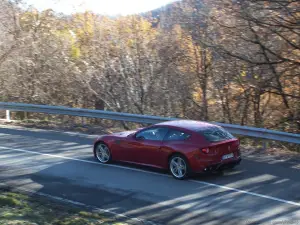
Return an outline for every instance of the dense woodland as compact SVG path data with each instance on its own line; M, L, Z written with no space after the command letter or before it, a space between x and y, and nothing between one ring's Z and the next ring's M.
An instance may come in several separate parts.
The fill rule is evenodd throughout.
M21 1L0 0L0 101L46 104L109 110L121 112L167 116L254 126L300 133L300 1L293 0L182 0L148 13L112 18L88 12L69 15L58 14L51 10L39 12L32 8L21 6Z

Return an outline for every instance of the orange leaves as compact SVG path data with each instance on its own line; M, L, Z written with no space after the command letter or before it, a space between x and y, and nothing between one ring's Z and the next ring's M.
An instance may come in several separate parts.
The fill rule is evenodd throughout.
M268 1L264 1L264 5L266 8L270 6L270 2Z
M194 101L199 102L203 101L202 100L202 89L200 88L195 88L194 92L193 93L193 97Z

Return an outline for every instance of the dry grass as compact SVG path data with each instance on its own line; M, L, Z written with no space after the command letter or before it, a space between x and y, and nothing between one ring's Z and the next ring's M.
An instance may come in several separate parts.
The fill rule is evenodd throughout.
M35 197L13 192L0 190L0 225L101 225L125 225L125 223L120 223L114 219L96 212L86 211L81 211L82 209L68 205L55 202Z

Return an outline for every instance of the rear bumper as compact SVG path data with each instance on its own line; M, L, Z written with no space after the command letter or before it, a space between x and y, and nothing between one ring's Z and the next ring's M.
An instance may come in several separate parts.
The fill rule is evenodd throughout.
M216 171L226 169L231 168L237 165L239 165L242 160L240 156L237 160L235 160L227 162L221 162L209 165L204 168L203 171L204 172Z
M220 170L228 168L233 167L239 164L242 160L241 156L240 155L235 157L234 158L222 161L218 160L207 160L204 158L190 160L190 164L192 172L196 173L200 173L214 171Z

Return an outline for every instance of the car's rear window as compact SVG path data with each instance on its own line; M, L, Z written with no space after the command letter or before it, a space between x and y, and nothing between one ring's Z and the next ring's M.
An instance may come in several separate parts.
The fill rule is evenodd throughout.
M171 129L165 138L166 141L180 141L187 140L190 136L190 135L184 132L177 130Z
M206 128L196 131L199 133L203 136L204 136L207 141L212 142L219 142L232 139L235 137L229 133L229 132L222 128L218 127L208 127L210 128Z

